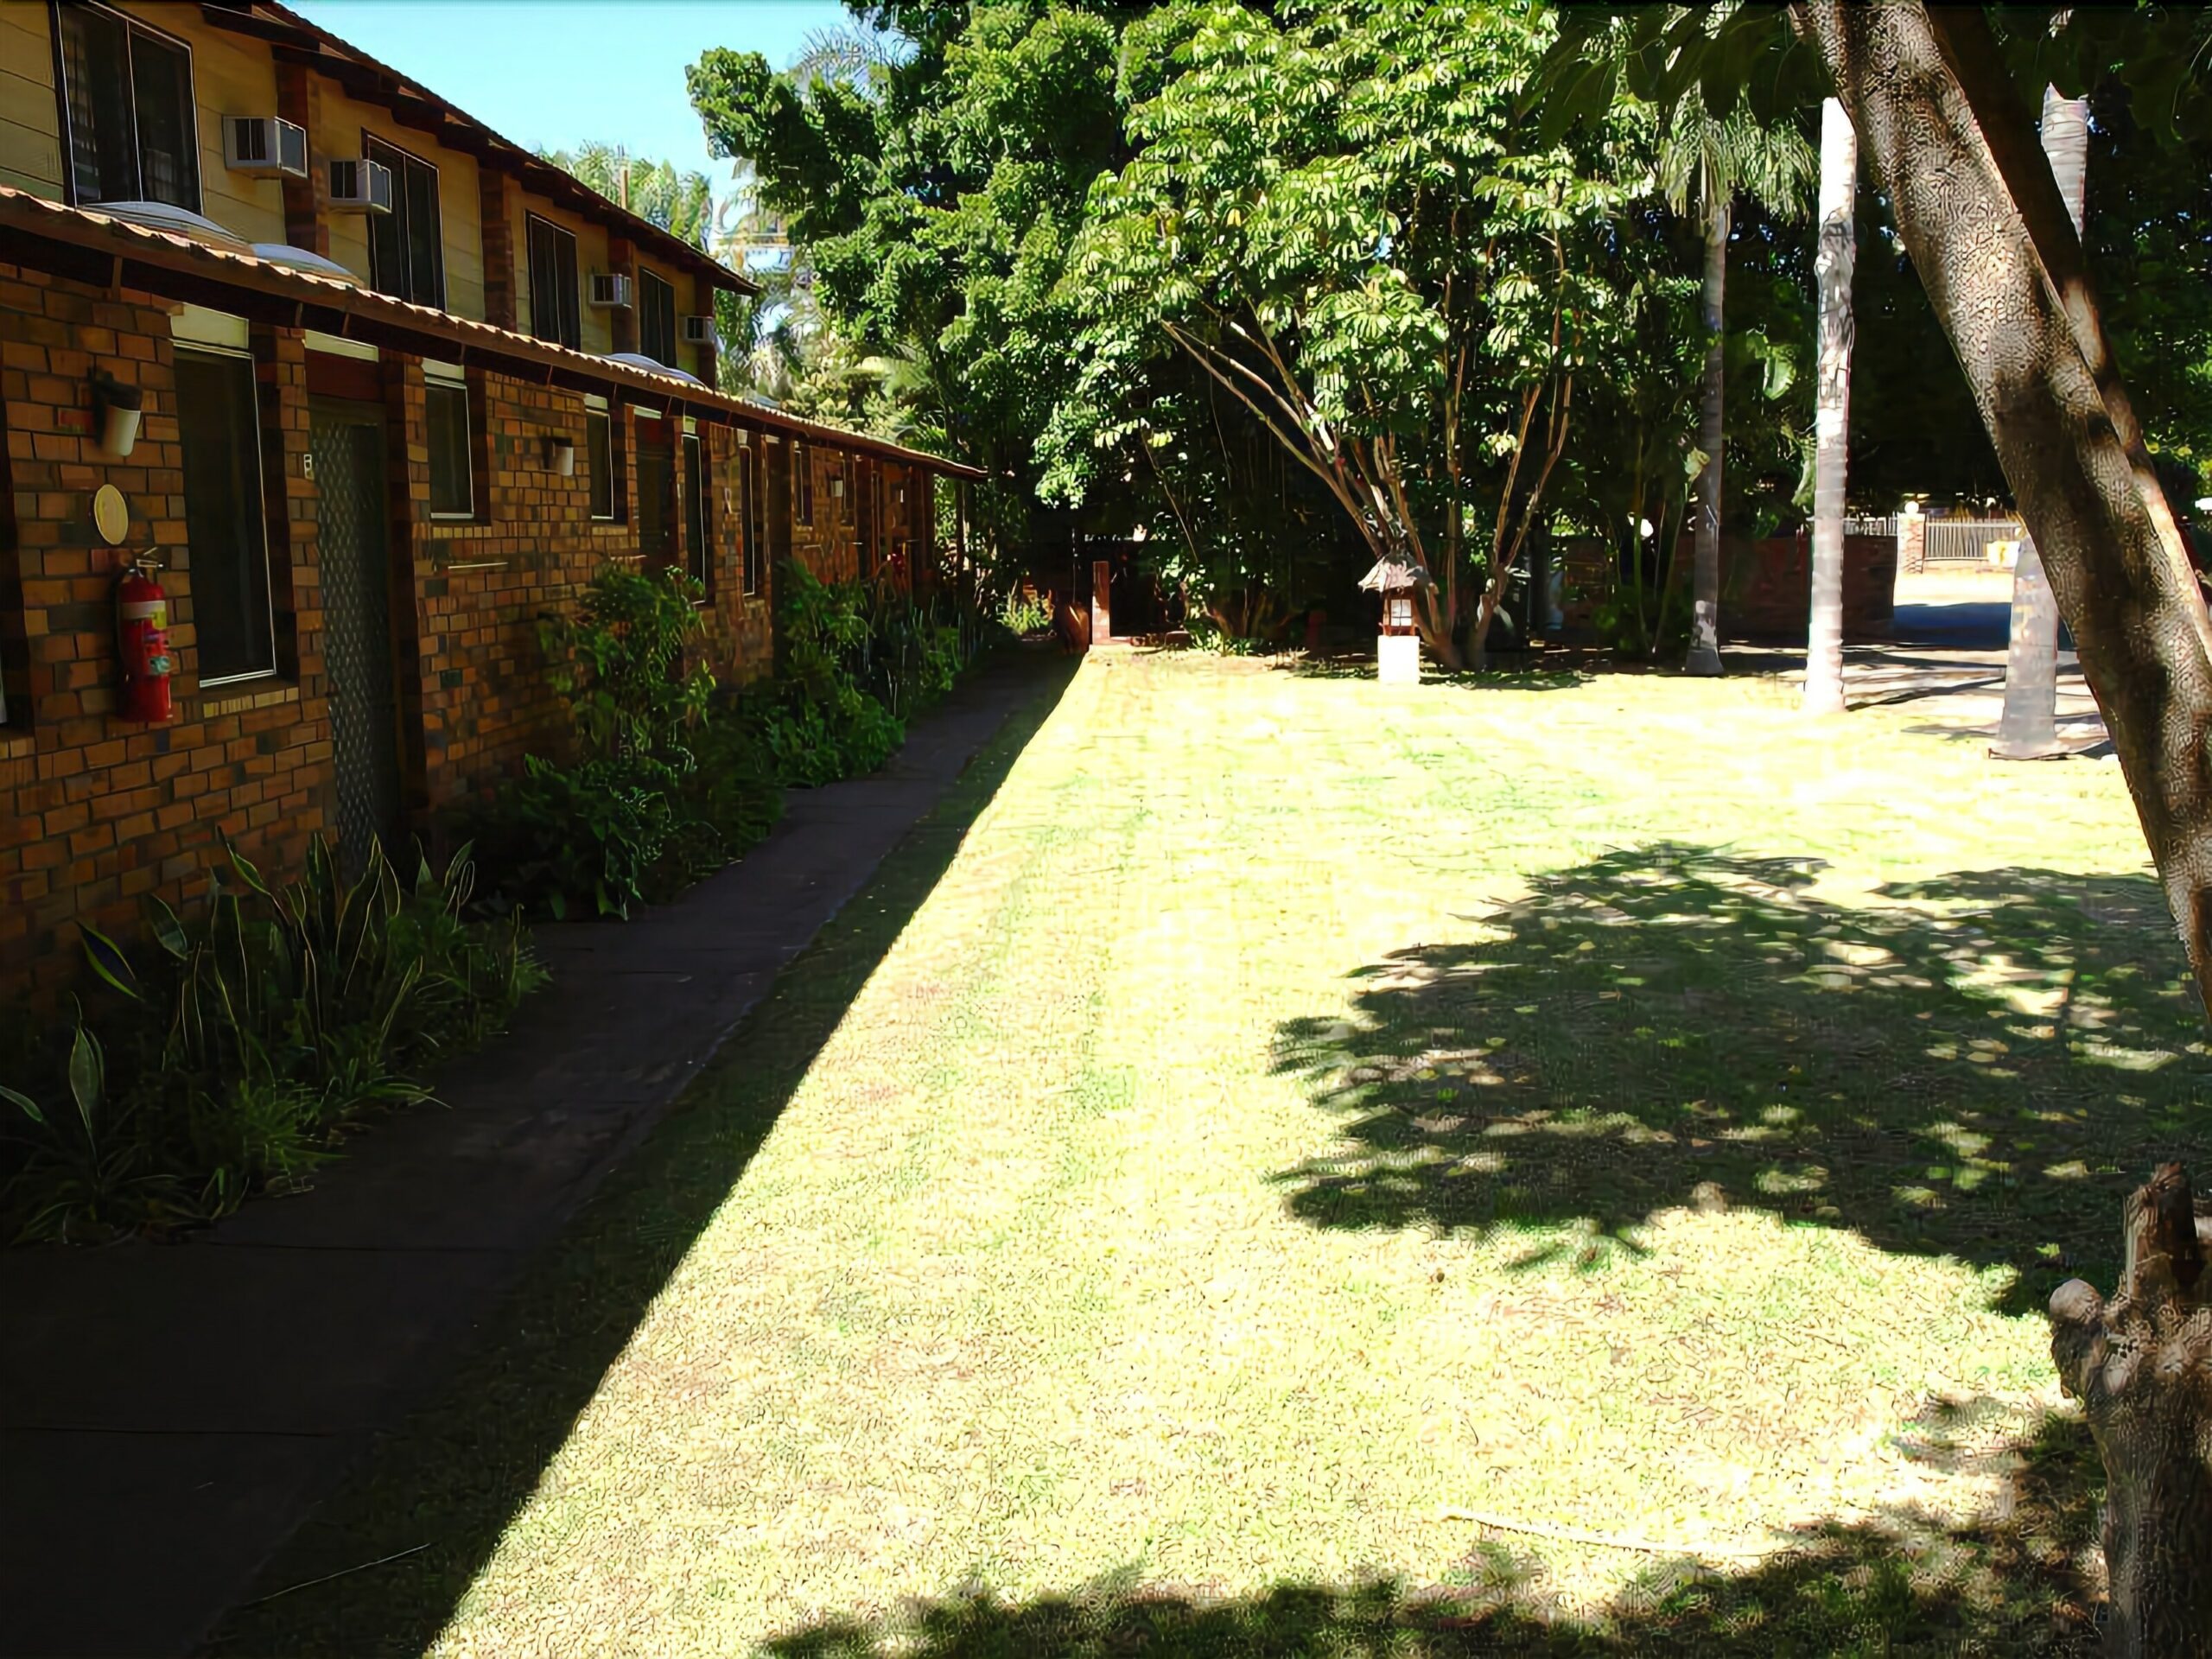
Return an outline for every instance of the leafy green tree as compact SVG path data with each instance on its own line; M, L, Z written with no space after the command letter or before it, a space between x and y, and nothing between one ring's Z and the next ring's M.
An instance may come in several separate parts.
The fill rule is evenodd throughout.
M1578 373L1610 346L1620 307L1605 274L1622 166L1639 163L1625 130L1581 146L1516 154L1509 149L1514 99L1548 37L1543 16L1524 8L1368 0L1281 23L1239 4L1188 4L1161 14L1153 33L1173 39L1172 69L1128 116L1135 157L1100 188L1065 291L1083 314L1084 404L1100 424L1061 423L1052 435L1059 487L1081 481L1074 450L1128 435L1119 394L1162 357L1179 354L1207 376L1320 485L1374 558L1407 561L1430 570L1421 621L1428 646L1448 664L1459 663L1461 624L1478 658L1568 438ZM1463 546L1476 499L1484 500L1478 565Z
M641 218L702 250L708 248L715 208L710 181L702 171L681 172L671 162L635 156L624 147L594 142L569 149L541 150L541 158L563 168L586 185Z
M1687 666L1693 675L1718 675L1722 670L1719 653L1719 548L1725 483L1726 289L1728 247L1738 194L1750 194L1772 216L1789 220L1798 216L1815 166L1809 146L1793 120L1762 125L1741 105L1718 116L1697 95L1685 98L1663 130L1658 155L1660 182L1671 208L1686 213L1694 198L1705 237L1700 310L1707 343L1699 441L1703 463L1699 472L1692 630Z
M1056 290L1094 179L1125 159L1118 73L1121 25L1145 8L987 0L970 7L917 3L853 8L887 47L871 54L830 54L797 73L775 73L757 54L711 49L689 72L691 96L715 151L752 162L763 205L780 215L811 263L821 314L853 346L853 365L880 359L854 395L896 402L913 393L910 421L993 475L973 496L979 528L993 546L1058 539L1062 545L1071 519L1039 509L1034 440L1075 373L1066 348L1077 324Z

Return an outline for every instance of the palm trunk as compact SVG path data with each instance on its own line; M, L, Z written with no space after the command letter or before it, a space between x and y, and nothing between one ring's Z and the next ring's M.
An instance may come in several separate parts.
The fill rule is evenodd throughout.
M2064 753L2056 729L2058 611L2031 537L2020 546L2012 589L2004 704L1994 757L2011 760L2044 759ZM2079 236L2084 224L2088 129L2088 102L2062 99L2055 88L2047 89L2043 106L2042 142L2059 191Z
M1694 572L1694 613L1686 670L1694 676L1717 676L1723 671L1718 648L1718 609L1719 600L1719 540L1724 483L1725 416L1725 285L1732 203L1708 200L1701 306L1707 343L1699 443L1707 458L1699 475Z
M1819 327L1815 423L1815 475L1811 550L1811 585L1803 707L1808 715L1838 713L1845 709L1841 652L1843 545L1851 359L1854 335L1851 289L1855 253L1856 136L1840 102L1829 99L1822 104L1816 267L1819 287Z

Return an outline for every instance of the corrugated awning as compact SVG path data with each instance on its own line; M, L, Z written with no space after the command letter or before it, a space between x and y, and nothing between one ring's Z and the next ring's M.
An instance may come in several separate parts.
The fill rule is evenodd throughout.
M743 426L909 464L947 476L982 479L982 470L885 440L791 416L705 386L688 375L653 372L400 300L336 279L0 186L0 258L111 289L129 288L251 317L264 323L305 328L443 361L493 369L518 378L577 391L619 393L630 401L677 408L698 419Z

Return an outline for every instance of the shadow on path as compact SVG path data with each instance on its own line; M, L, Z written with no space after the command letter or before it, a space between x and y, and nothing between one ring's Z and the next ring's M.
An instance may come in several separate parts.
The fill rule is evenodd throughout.
M2154 882L2023 868L1968 872L1880 890L1878 903L1842 907L1809 895L1817 861L1745 858L1704 848L1657 844L1541 879L1533 895L1491 917L1487 942L1409 950L1359 971L1351 1018L1301 1017L1279 1027L1275 1068L1304 1077L1316 1103L1340 1116L1346 1145L1281 1174L1294 1212L1319 1225L1491 1229L1580 1224L1583 1243L1541 1247L1528 1262L1627 1247L1653 1212L1720 1195L1792 1221L1853 1229L1881 1249L2016 1269L2003 1311L2037 1310L2065 1276L2113 1282L2120 1198L2161 1157L2203 1161L2202 1024Z
M675 1107L532 1264L514 1294L483 1324L433 1402L375 1443L335 1497L301 1528L203 1649L215 1655L418 1655L446 1624L663 1286L737 1184L851 1003L953 860L967 831L1053 709L1075 666L1071 664L1012 713L988 746L783 975Z
M1253 1596L1221 1599L1141 1586L1134 1572L1066 1596L1008 1603L982 1592L915 1606L892 1620L830 1622L780 1636L766 1648L779 1659L1103 1659L1128 1655L1171 1659L1475 1659L1489 1656L1874 1656L2039 1655L2087 1659L2098 1647L2088 1609L2098 1587L2075 1575L2095 1526L2097 1459L2078 1421L2053 1420L2019 1452L2006 1512L1983 1526L1944 1529L1902 1514L1877 1523L1808 1530L1789 1550L1744 1568L1718 1572L1657 1558L1620 1597L1596 1613L1564 1617L1548 1598L1540 1567L1512 1541L1474 1544L1447 1582L1426 1587L1374 1580L1344 1586L1284 1582ZM1932 1459L1952 1455L1939 1430L1918 1448Z

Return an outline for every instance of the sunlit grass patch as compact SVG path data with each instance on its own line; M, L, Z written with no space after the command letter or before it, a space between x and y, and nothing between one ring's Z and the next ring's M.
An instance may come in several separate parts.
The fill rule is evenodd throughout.
M438 1653L890 1654L2022 1651L2075 1643L2094 1468L2056 1402L2040 1302L2070 1272L2110 1276L2118 1200L2151 1155L2195 1151L2205 1070L2196 1020L2127 803L2109 766L1998 767L1879 709L1808 726L1764 685L1653 680L1390 689L1198 657L1094 657L1039 733L975 787L967 835L942 871L910 849L827 951L808 957L524 1295L510 1349L377 1465L315 1541L318 1562L459 1535L407 1592ZM280 1603L238 1632L238 1650L353 1651L333 1631L393 1629L372 1573ZM510 1424L582 1326L606 1338L548 1433L529 1441Z

